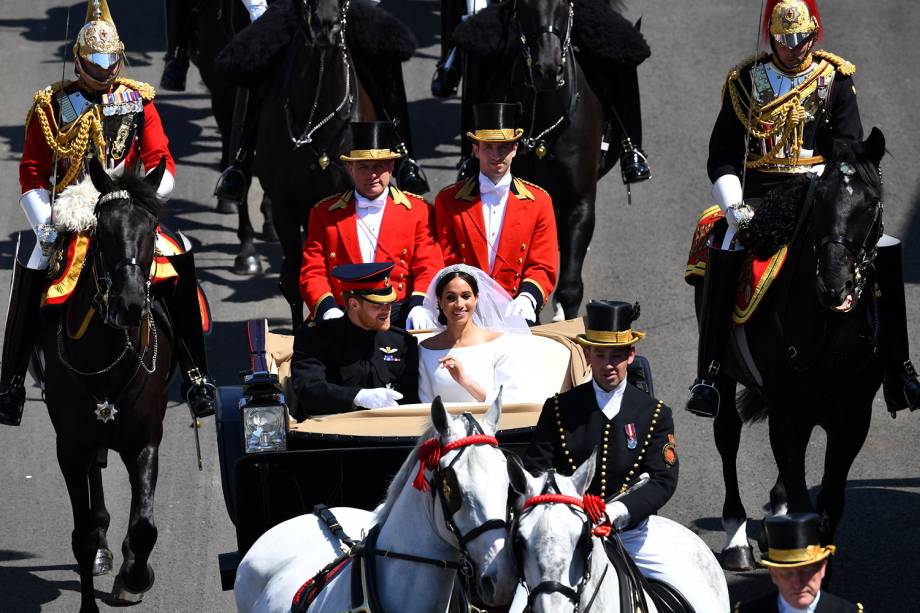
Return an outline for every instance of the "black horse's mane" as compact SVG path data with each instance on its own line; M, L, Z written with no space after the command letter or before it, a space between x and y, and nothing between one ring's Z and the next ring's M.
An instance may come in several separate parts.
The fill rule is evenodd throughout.
M114 185L112 191L125 190L130 194L133 204L145 210L158 219L162 209L162 205L157 196L157 191L156 187L146 182L143 177L138 176L131 172L126 172L123 176L113 181ZM108 205L119 202L122 199L114 199L101 205L97 204L95 208L95 213L98 214L100 210Z

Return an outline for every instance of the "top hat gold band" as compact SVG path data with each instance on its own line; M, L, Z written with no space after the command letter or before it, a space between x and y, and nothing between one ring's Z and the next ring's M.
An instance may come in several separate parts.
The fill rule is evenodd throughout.
M587 329L584 337L589 341L607 343L627 343L631 341L635 338L635 334L632 330L620 331L603 331Z
M507 141L519 139L523 134L523 129L493 129L477 130L467 135L477 140L488 141Z
M360 160L368 159L372 160L377 159L384 160L402 157L398 154L389 149L360 149L358 150L352 150L346 155L342 155L342 159Z
M822 557L826 557L825 553L833 554L835 550L835 545L829 545L825 547L820 545L811 545L805 548L790 550L768 548L768 561L778 563L795 563L817 561Z

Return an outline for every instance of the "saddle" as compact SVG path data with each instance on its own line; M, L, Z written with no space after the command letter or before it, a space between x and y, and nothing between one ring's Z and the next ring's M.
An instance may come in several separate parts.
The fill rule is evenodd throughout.
M693 608L680 592L668 584L660 580L647 578L640 571L623 547L618 537L614 537L603 540L605 550L618 575L620 592L620 611L635 611L639 607L643 611L649 611L643 590L649 595L659 613L696 613Z

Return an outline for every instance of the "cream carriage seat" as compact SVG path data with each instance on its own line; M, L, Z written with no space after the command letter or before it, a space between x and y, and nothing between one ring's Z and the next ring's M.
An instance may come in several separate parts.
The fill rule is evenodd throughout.
M570 339L583 331L583 320L579 319L533 327L531 335L512 335L516 350L528 363L526 370L528 374L527 388L534 390L530 403L542 405L543 401L556 393L566 391L590 378L590 369L579 346ZM293 409L298 401L290 383L290 375L294 336L268 332L266 336L266 352L270 371L277 374L288 404ZM429 331L415 333L420 342L434 334Z

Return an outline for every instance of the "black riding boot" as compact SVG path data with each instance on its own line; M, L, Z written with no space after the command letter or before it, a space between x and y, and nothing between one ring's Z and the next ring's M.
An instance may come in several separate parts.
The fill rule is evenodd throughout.
M451 45L451 39L454 29L461 23L466 11L465 2L454 0L441 1L441 47L440 58L431 82L431 92L434 97L444 98L452 96L456 93L461 78L460 67L462 63L459 49Z
M623 135L622 145L623 149L620 159L621 176L625 185L642 182L651 178L651 173L647 158L641 148L642 138L642 126L640 93L638 81L637 67L620 68L615 73L616 86L612 98L611 113L620 124Z
M920 382L917 377L917 373L910 359L904 286L902 270L901 244L899 240L895 245L879 246L876 262L876 279L881 295L879 299L880 337L880 352L884 366L883 393L890 414L905 409L915 410L920 409Z
M16 262L14 268L5 331L0 369L0 425L20 426L25 400L24 380L38 331L40 298L47 279L47 271L30 269Z
M215 384L208 374L207 359L198 294L198 286L195 274L194 256L190 252L168 257L179 276L175 290L167 299L167 306L173 326L178 350L178 359L184 380L182 394L195 417L206 417L215 413Z
M259 99L246 88L238 88L236 94L230 140L230 150L234 156L228 167L223 170L219 178L214 191L214 195L221 199L227 200L237 204L242 204L245 200L248 189L251 182L251 161L256 131L255 126L259 111Z
M188 45L189 23L191 15L193 2L189 0L165 0L167 50L163 72L161 76L160 87L165 90L174 91L186 91L186 79L189 63L187 52Z
M710 247L703 289L703 301L701 309L698 354L698 376L691 388L687 400L686 409L692 413L707 417L716 417L719 411L720 399L717 387L718 377L731 328L730 316L735 303L738 275L746 253L741 250L729 251Z

